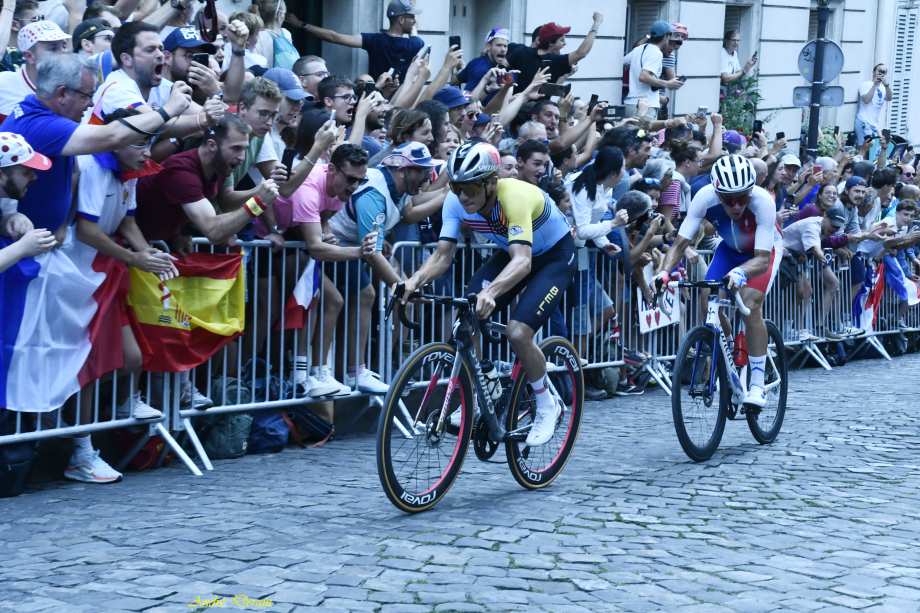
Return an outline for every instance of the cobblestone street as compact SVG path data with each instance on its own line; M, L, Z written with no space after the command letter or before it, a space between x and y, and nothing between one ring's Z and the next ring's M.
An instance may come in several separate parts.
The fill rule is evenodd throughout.
M416 517L398 512L384 497L377 478L372 435L346 438L317 449L217 462L214 471L196 479L176 461L170 468L127 474L123 483L107 486L54 482L0 503L0 577L5 591L0 610L80 612L143 611L161 613L204 611L208 601L229 610L422 612L427 611L679 611L684 612L851 611L920 611L920 438L918 434L918 386L907 379L920 369L920 355L909 355L890 362L861 360L828 373L816 370L792 373L786 422L776 443L765 447L755 443L744 421L729 422L719 451L709 463L693 464L683 453L674 434L669 398L660 391L589 404L575 454L560 478L547 491L527 492L515 483L504 463L481 464L471 451L458 482L439 506Z

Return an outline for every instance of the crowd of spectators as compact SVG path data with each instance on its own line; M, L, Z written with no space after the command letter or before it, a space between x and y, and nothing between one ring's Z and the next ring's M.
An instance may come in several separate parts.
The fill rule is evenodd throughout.
M869 270L882 261L892 287L920 279L920 233L911 226L920 196L911 151L889 163L886 137L877 133L879 101L886 95L885 66L876 67L871 85L861 87L857 148L840 146L834 157L804 158L783 139L725 131L718 113L667 118L667 93L684 85L675 75L676 52L689 35L686 26L657 21L624 59L629 71L623 100L584 102L563 85L590 52L605 18L594 12L589 33L574 51L564 52L570 27L548 22L533 32L531 44L513 43L508 28L496 27L465 49L451 45L439 67L418 32L421 11L409 0L390 0L387 31L345 35L304 22L280 0L259 0L246 12L195 17L200 5L192 0L120 0L114 3L64 1L61 14L40 16L36 0L4 0L0 30L10 38L0 65L0 130L30 155L0 156L4 244L0 265L58 248L80 266L79 249L90 249L167 281L177 275L176 261L194 250L193 238L202 237L223 250L258 238L270 242L273 254L254 259L246 250L247 313L246 342L232 347L245 362L261 356L293 287L308 257L322 264L318 316L289 345L290 359L284 370L295 395L317 402L357 392L380 394L389 389L367 362L378 280L389 286L406 277L430 252L404 252L390 259L391 244L400 241L434 242L440 231L440 211L449 193L444 167L461 142L485 141L500 151L499 179L524 181L543 189L564 213L579 247L597 247L584 259L565 312L555 313L549 331L574 338L584 357L596 340L620 339L624 360L616 395L642 394L632 374L648 357L621 323L636 305L626 288L639 287L648 299L648 280L658 269L694 194L709 181L709 168L722 156L732 152L753 159L759 184L774 197L786 252L794 270L816 265L823 277L824 313L799 337L840 339L865 333L854 322L832 329L826 312L838 291L853 302ZM117 415L156 420L162 413L136 389L143 357L130 325L122 319L123 366L103 379L117 378ZM299 54L285 25L327 42L367 50L368 74L331 74L322 57ZM121 479L82 434L76 434L67 477L99 484ZM725 33L721 78L726 84L747 74L757 56L740 65L737 33ZM189 371L180 375L181 407L207 409L214 401ZM717 247L716 229L706 224L686 254L686 267L705 267L699 252ZM823 249L851 264L851 287L842 287ZM74 406L80 424L93 421L93 394L85 392ZM807 274L799 274L795 294L806 308L814 293ZM464 280L446 275L435 284L440 292L461 292ZM349 342L333 345L340 323ZM285 249L289 241L304 241L307 250ZM606 397L606 392L588 386L588 398ZM467 243L483 240L466 228ZM148 245L163 240L169 253ZM112 316L123 317L123 300Z

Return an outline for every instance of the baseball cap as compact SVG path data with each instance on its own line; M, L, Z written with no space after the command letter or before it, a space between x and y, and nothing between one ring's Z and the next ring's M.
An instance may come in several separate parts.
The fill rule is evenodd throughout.
M847 218L846 212L841 204L835 204L828 208L825 214L833 227L838 228L842 227L846 224Z
M650 30L650 37L657 37L667 35L671 30L671 25L664 21L655 21Z
M216 53L217 49L213 44L200 40L197 30L191 26L185 27L177 28L168 35L163 42L163 48L167 51L172 51L178 47L189 48L203 48L204 51L210 54Z
M722 138L723 143L727 143L739 146L743 146L747 141L745 137L735 130L729 130L723 133Z
M395 147L390 154L384 157L380 164L391 167L433 167L434 165L432 158L428 149L424 144L416 141L411 141Z
M417 15L423 13L422 9L418 8L411 3L410 0L392 0L388 3L386 15L389 17L396 17L407 14L412 15Z
M489 115L482 113L480 113L477 118L474 122L474 126L485 124L491 121L491 119Z
M496 38L502 38L510 41L511 37L510 30L503 28L495 28L488 33L485 40L488 45L491 41Z
M670 27L670 38L675 39L685 40L689 38L688 29L683 24L679 23L672 23Z
M275 67L268 70L261 76L276 83L284 95L293 100L302 100L306 98L307 94L304 90L299 80L291 70L280 67Z
M21 135L9 132L0 132L0 167L5 167L17 165L23 165L38 170L48 170L51 166L51 162L47 157L33 150Z
M67 34L53 21L45 20L33 23L20 30L17 37L17 43L20 50L23 51L29 50L36 42L52 42L69 39L71 36Z
M571 27L563 27L553 22L542 25L539 34L539 40L542 42L547 40L557 35L567 34L571 29Z
M795 166L801 168L801 162L797 156L791 154L787 154L783 156L781 161L787 166Z
M863 186L868 186L866 180L859 176L853 176L846 180L845 189L848 189L852 187L860 185Z
M433 99L446 105L449 109L469 104L470 101L469 96L457 87L453 86L447 86L439 90L434 94Z
M80 51L80 42L84 39L91 39L97 34L104 31L113 31L112 27L105 21L101 19L92 19L81 22L74 28L73 37L73 42L74 52Z

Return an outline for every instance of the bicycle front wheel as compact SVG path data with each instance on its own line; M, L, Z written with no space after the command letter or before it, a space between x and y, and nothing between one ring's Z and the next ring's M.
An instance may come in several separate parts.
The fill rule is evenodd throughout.
M774 441L780 430L783 422L786 405L788 384L785 346L780 332L773 322L766 321L769 340L764 381L767 399L766 406L758 410L747 407L745 411L748 424L754 438L761 444L768 444Z
M558 419L553 437L544 445L537 447L529 447L523 442L507 441L505 445L507 460L511 471L517 482L527 489L539 489L547 486L555 480L570 458L578 436L583 414L584 383L580 360L577 352L569 341L561 337L549 337L539 345L547 361L547 373L555 391L564 402L569 390L559 389L560 385L571 388L571 403L566 404ZM511 431L532 424L537 403L522 371L511 390L506 419L506 430Z
M459 474L468 450L474 419L473 389L469 369L462 363L457 381L451 381L450 376L454 361L461 359L454 346L444 343L434 343L424 346L412 353L396 374L385 399L377 434L377 469L381 484L389 500L399 509L412 513L424 511L435 505L448 491ZM458 409L459 426L450 426L450 415Z
M708 460L717 449L723 435L731 394L726 374L726 366L714 338L713 330L705 326L698 326L689 331L678 349L674 372L672 391L672 410L676 433L682 448L691 459L697 462Z

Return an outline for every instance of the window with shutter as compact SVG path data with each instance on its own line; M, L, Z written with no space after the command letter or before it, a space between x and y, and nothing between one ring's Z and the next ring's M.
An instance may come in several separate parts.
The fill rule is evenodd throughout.
M917 9L905 8L898 8L894 46L893 65L890 70L889 79L893 96L889 110L889 128L893 133L905 135L909 132L909 102L911 89L913 58L915 46L914 41L917 34L918 18Z
M727 31L731 30L740 31L743 11L747 9L747 7L737 6L726 6L725 11L725 22L723 31Z
M818 10L811 10L809 14L808 41L814 40L817 38L818 26ZM826 38L830 40L835 40L834 33L835 10L830 10L826 30Z
M648 34L654 22L659 20L663 3L652 0L642 0L629 3L628 8L629 15L628 20L629 28L625 43L626 46L625 51L627 53L633 48L633 44L640 38Z

